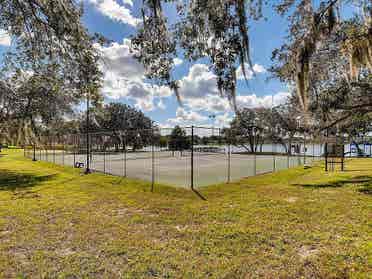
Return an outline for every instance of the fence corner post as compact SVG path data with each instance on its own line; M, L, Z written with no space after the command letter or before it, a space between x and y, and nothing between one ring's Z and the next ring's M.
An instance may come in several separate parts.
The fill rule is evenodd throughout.
M36 145L34 142L33 147L33 157L32 161L34 161L35 163L36 159Z
M190 176L191 182L191 189L194 190L194 127L192 124L191 129L191 174L190 172L191 178Z
M151 151L152 157L151 155L152 163L152 169L151 186L151 192L155 191L154 190L155 176L155 152L154 148L155 140L154 134L154 130L152 127L151 134L151 138L152 136L151 142L152 146L151 147Z

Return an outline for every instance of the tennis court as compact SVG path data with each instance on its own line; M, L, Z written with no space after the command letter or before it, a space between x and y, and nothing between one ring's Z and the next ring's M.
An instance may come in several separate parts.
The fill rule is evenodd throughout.
M218 153L204 154L200 152L195 152L192 161L190 154L186 153L167 151L158 151L126 152L110 152L112 153L93 152L90 157L90 166L91 170L109 174L143 180L151 182L181 187L190 187L191 183L191 177L193 177L195 187L200 187L220 183L239 180L246 177L280 170L298 166L305 163L310 164L315 160L319 160L319 157L307 156L263 155ZM61 165L72 166L82 162L81 167L86 167L86 154L72 154L64 151L56 150L40 150L35 154L36 159L50 162ZM193 175L191 171L193 168Z

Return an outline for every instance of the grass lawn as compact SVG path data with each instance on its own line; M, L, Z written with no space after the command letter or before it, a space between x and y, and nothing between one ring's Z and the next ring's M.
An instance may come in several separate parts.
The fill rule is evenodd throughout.
M0 278L110 278L372 278L372 159L347 160L346 172L324 173L320 166L309 169L297 168L245 179L238 183L210 186L201 190L207 201L202 200L189 190L157 185L153 194L148 183L99 174L83 175L77 170L57 166L43 162L33 162L22 157L22 151L3 150L0 160Z

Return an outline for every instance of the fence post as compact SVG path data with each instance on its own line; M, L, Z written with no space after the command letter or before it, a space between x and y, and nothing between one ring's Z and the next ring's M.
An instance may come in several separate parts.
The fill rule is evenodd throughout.
M126 161L127 153L126 155L127 150L126 150L127 148L126 133L125 131L123 143L124 143L124 163L123 161L124 167L124 177L127 177L127 159Z
M345 141L342 136L342 150L341 165L341 171L344 171L344 157L345 153L344 146ZM365 147L364 148L365 150Z
M48 162L49 158L48 160L49 155L48 154L48 142L49 142L47 138L45 146L45 161L47 161Z
M277 171L276 170L276 155L275 157L276 149L276 144L274 140L273 141L272 145L273 161L273 172Z
M191 174L190 180L191 178L191 189L194 190L194 126L191 126L191 172L190 176Z
M312 150L312 154L313 162L315 159L315 151L314 142L314 138L313 136Z
M253 146L253 150L252 150L254 158L254 176L258 175L257 174L257 164L256 159L257 161L256 153L256 149L255 151L256 145L256 129L257 128L253 127L254 131L253 129L253 142L254 142Z
M304 167L306 164L306 134L304 131Z
M106 147L105 142L103 147L104 149L103 158L104 162L104 166L102 167L104 167L103 171L106 175Z
M77 138L75 134L73 137L73 167L75 167L76 163L76 149L78 146Z
M328 128L326 131L326 141L324 147L324 153L325 167L325 171L328 171Z
M231 145L230 140L231 136L230 134L230 130L228 131L229 135L227 139L228 147L228 176L227 183L230 183L231 181Z
M151 191L152 193L154 189L155 177L155 157L154 142L155 144L154 139L154 130L152 127L152 135L151 133L152 138L151 142L152 144L151 148L152 158L152 178L151 182L152 180L151 187Z
M85 174L89 174L91 173L90 166L90 135L88 130L88 126L87 128L86 137L86 167Z
M325 170L327 173L328 169L328 143L326 140L325 147L325 151L324 149L325 157Z
M55 140L56 139L52 138L52 142L53 154L53 162L55 165L56 157L56 152L55 148L56 148L55 144Z
M33 147L33 160L31 161L36 161L36 145L34 142Z
M63 135L62 142L62 164L64 167L65 163L65 138Z

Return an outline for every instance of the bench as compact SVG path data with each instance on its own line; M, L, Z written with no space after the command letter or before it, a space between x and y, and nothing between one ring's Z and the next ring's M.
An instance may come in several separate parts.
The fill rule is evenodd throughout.
M84 163L80 162L75 162L75 163L74 167L77 168L83 168L84 167Z

